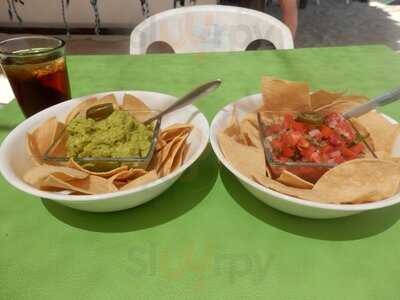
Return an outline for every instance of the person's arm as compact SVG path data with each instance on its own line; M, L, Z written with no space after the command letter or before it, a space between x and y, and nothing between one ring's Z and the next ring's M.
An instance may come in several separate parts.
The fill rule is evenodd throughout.
M284 23L288 26L292 33L293 37L295 37L297 29L298 17L297 1L295 0L280 0L280 4L282 11L283 19Z

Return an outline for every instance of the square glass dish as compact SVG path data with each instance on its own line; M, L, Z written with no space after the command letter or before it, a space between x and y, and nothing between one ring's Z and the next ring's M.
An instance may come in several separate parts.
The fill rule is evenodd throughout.
M278 178L284 170L288 171L309 182L314 183L326 172L330 169L342 162L329 161L315 162L302 160L303 156L299 154L300 150L295 150L295 154L293 154L293 158L284 160L274 154L274 149L277 149L272 144L274 141L274 137L279 136L281 132L277 134L271 132L276 132L277 130L274 124L283 124L284 115L288 113L295 115L299 112L279 112L265 111L257 113L257 119L259 128L259 132L265 156L268 171L274 179ZM370 157L375 158L377 157L371 147L366 140L368 136L362 135L355 125L349 119L348 121L355 136L362 137L359 142L364 144L363 150L356 158ZM287 146L287 142L281 139L284 143L280 144L283 148ZM318 153L322 153L322 148L317 148ZM308 141L309 135L304 138Z
M43 160L50 163L66 163L72 159L81 166L91 171L102 172L108 171L124 165L126 165L131 168L136 168L147 169L155 151L161 124L161 117L152 122L152 133L149 139L150 145L146 154L141 154L125 157L88 157L80 156L72 157L68 156L68 149L67 145L69 134L66 126L62 131L55 139L43 156ZM160 112L153 110L151 111L134 111L135 115L139 114L146 115L150 118ZM104 117L97 118L89 117L97 122L107 118L114 110L113 109ZM133 116L132 111L124 110L118 110L127 112Z

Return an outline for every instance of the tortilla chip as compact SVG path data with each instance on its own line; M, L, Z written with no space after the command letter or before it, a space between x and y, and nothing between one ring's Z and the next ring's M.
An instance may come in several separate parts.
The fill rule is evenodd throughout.
M228 124L224 131L224 133L230 137L233 137L236 141L240 142L242 140L241 136L240 129L239 121L237 115L237 105L235 104L233 104L233 109L231 115L230 115L228 120Z
M46 153L50 146L60 134L64 128L66 126L58 121L54 116L43 123L37 128L32 132L31 136L35 141L38 153L42 156Z
M260 111L309 111L312 109L311 105L311 101L309 91L308 83L286 81L266 76L262 78L262 83L263 105Z
M383 160L390 160L392 158L390 153L389 153L385 151L375 151L375 153L378 159Z
M387 119L380 114L375 111L372 111L356 119L357 123L361 124L370 135L375 152L376 151L384 151L392 154L393 143L394 145L395 140L399 133L399 125L390 123Z
M66 130L61 136L62 137L57 137L56 143L52 146L48 154L49 156L54 157L66 157L67 155L67 148L68 134L66 134Z
M390 157L389 160L398 164L400 163L400 157Z
M118 190L113 184L106 179L97 176L91 175L88 176L84 179L79 179L68 181L68 182L60 178L56 175L50 175L41 182L40 188L45 189L52 189L56 188L62 190L69 190L81 193L90 195L95 194L101 194L114 192Z
M317 108L315 111L323 113L335 112L344 113L360 105L358 102L337 100L339 101L334 101L333 103Z
M180 148L185 146L185 143L189 133L185 133L187 134L177 136L171 141L160 151L156 154L158 156L158 160L156 162L156 166L155 168L161 176L164 176L170 173L172 169L173 162L175 157L179 151Z
M169 141L171 142L167 143L165 147L164 147L159 151L154 154L152 160L150 164L149 169L156 170L159 172L161 172L161 168L164 162L167 160L172 147L180 138L178 137L177 136L177 140Z
M365 96L359 95L343 95L338 99L337 99L338 101L351 102L355 102L359 104L366 102L369 98Z
M302 189L312 189L314 185L314 184L311 183L286 170L284 170L276 180L288 186L294 187Z
M190 147L187 143L188 131L186 134L177 136L172 140L167 143L163 139L159 138L155 153L149 165L148 169L153 170L158 170L160 175L164 176L180 167L183 163L185 159ZM179 143L181 145L175 145ZM162 144L159 142L162 141Z
M343 95L343 93L339 93L331 92L324 90L320 90L313 92L310 96L311 106L312 110L331 104Z
M253 175L252 178L254 180L259 184L263 185L263 186L284 194L304 199L311 198L313 191L308 189L304 189L287 186L266 176L261 174L256 174L258 175Z
M258 120L257 113L248 113L242 120L242 122L247 121L251 124L256 128L258 129L259 123L258 125Z
M155 151L159 152L157 151L159 151L168 144L167 143L165 140L164 140L160 138L158 138L157 141L155 149Z
M161 164L162 156L160 155L161 151L156 152L155 151L147 169L150 170L158 170Z
M121 107L122 108L125 110L140 111L150 111L151 109L145 103L135 96L131 94L125 94L123 98L123 103Z
M266 172L266 167L265 163L264 152L257 148L244 145L237 142L235 140L224 133L218 133L218 139L221 150L226 159L232 164L232 166L245 176L251 178L255 175L260 176L265 176Z
M166 128L162 129L159 135L159 139L160 139L168 143L169 142L177 137L186 135L187 134L191 132L193 128L193 124L181 123L177 123Z
M392 196L398 192L400 181L400 166L396 163L374 159L356 159L341 164L325 173L314 186L313 191L321 195L320 201L331 203L360 203L384 200L385 199Z
M130 180L135 179L146 174L148 172L142 169L136 169L130 168L132 169L120 171L109 178L108 179L109 181L115 183L113 182L117 180L121 181L123 180L127 181Z
M128 169L128 168L129 167L124 165L109 171L101 172L97 172L88 170L83 167L78 163L72 159L70 159L67 165L68 167L76 169L91 175L100 176L98 177L108 178L122 171L124 171Z
M57 174L59 178L61 178L66 181L70 181L76 179L82 179L87 178L88 174L74 169L60 166L42 165L29 169L23 176L24 181L30 184L35 186L39 184L43 180L49 176L55 174Z
M179 168L183 163L189 149L190 145L184 143L182 147L180 147L173 160L170 170L170 172L172 172Z
M124 110L130 111L130 112L139 122L143 122L149 118L153 113L151 109L142 101L136 97L130 94L125 94L123 98L123 103L120 107Z
M157 180L159 177L156 171L154 170L153 170L142 176L130 182L121 188L121 190L125 190L137 187L143 185L144 185L150 182Z
M117 100L114 94L112 93L111 93L104 96L97 100L94 104L89 106L87 109L95 105L97 105L95 106L103 104L110 103L114 106L113 107L115 110L119 108L119 106L117 102Z
M175 137L175 138L167 142L165 146L159 151L158 150L157 155L161 157L161 161L164 162L170 152L172 147L178 142L187 137L187 133L186 135L180 136L180 135Z
M142 169L129 169L131 170L124 171L119 173L108 179L111 182L119 189L121 188L132 181L137 179L138 178L147 174L148 172Z
M396 163L400 163L400 157L396 156L392 156L392 154L385 151L375 151L375 155L376 155L378 159L383 160L391 161L392 162Z
M159 173L163 176L164 176L172 172L172 168L174 160L181 148L184 148L187 136L181 136L183 137L178 137L175 143L171 147L166 159L164 161L161 166L160 172Z
M32 134L28 133L27 135L26 142L26 149L28 154L31 158L32 160L34 165L37 166L41 165L43 162L43 158L39 151L36 141Z
M362 103L366 102L368 99L368 97L357 95L344 95L336 94L340 96L338 97L329 103L325 103L325 105L321 105L317 107L313 107L314 110L319 112L328 113L333 111L337 112L342 113L349 111L355 107L360 105Z
M253 146L260 149L264 149L261 142L260 135L258 128L253 125L249 120L246 119L241 122L240 131L243 138L246 145Z

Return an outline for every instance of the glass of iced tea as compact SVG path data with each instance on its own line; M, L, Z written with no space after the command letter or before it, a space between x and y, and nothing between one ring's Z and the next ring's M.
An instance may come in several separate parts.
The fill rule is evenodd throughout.
M0 62L9 81L21 109L26 117L28 117L46 108L66 100L70 99L70 88L66 63L65 52L65 42L57 38L42 36L29 36L13 38L0 42Z

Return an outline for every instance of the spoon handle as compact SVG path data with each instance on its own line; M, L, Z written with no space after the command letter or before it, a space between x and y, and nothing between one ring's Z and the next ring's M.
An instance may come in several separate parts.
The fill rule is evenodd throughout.
M354 108L349 111L344 113L343 116L347 119L355 117L358 117L374 109L379 106L383 106L391 103L396 101L400 99L400 89L397 89L385 94L377 97L369 101Z
M144 122L144 124L148 124L168 113L175 110L179 109L192 103L196 100L203 96L204 96L210 93L220 86L222 82L221 80L213 80L215 81L211 81L199 86L184 96L182 97L173 104L163 111L152 117Z

